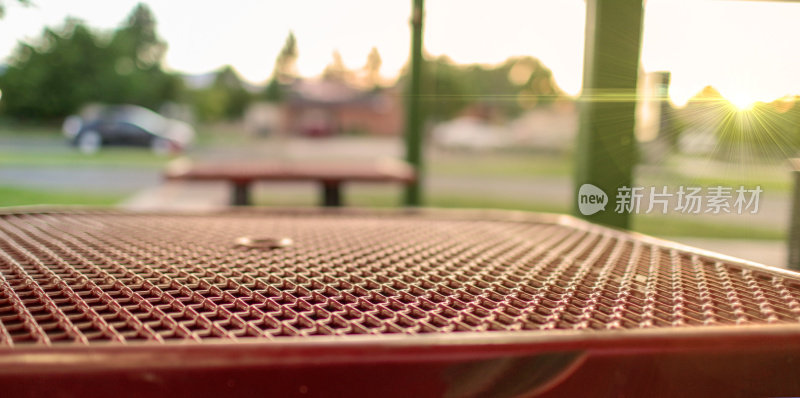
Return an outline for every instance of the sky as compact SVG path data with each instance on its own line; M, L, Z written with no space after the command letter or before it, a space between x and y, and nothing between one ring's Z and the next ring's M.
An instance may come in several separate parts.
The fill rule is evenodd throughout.
M144 0L153 11L158 23L158 31L168 45L165 64L170 70L196 74L208 72L226 64L233 65L246 80L262 84L270 75L277 55L289 31L293 31L299 45L298 72L304 76L317 76L332 59L332 53L338 50L348 68L362 68L371 48L377 46L383 62L381 72L386 79L395 78L408 59L410 39L409 21L411 0L295 0L291 1L235 0L220 1ZM800 54L795 26L800 19L800 3L780 3L712 0L648 0L646 4L641 63L645 71L669 71L673 74L670 91L674 103L680 105L708 84L713 86L740 107L756 101L770 101L787 95L800 94ZM426 53L447 56L459 63L497 64L512 56L527 55L537 57L552 70L557 84L570 95L578 95L581 89L585 19L585 2L580 0L427 0L424 39ZM0 21L0 58L7 62L18 41L36 38L45 26L59 26L67 16L78 17L96 29L109 30L119 25L140 0L117 0L105 2L94 0L33 0L34 6L25 7L6 0L6 17Z

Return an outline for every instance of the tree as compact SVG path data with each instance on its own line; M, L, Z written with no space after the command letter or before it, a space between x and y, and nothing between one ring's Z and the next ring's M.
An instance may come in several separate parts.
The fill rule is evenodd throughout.
M326 66L323 72L323 79L327 80L346 81L350 80L351 75L351 71L347 69L338 50L335 50L332 55L332 59L331 63Z
M129 15L126 22L120 29L116 30L112 39L110 47L115 50L118 51L119 55L128 57L133 60L138 68L145 69L161 65L167 46L158 36L156 32L156 22L155 18L150 10L145 4L139 3Z
M250 93L246 91L242 82L234 68L228 65L218 72L212 87L225 93L226 101L225 100L224 114L226 118L233 119L241 117L244 111L251 101Z
M490 106L509 116L516 115L529 108L550 104L562 95L562 91L555 83L552 77L552 72L537 59L530 57L519 57L507 59L504 63L494 67L487 67L479 64L467 65L457 65L446 56L425 59L423 63L422 102L424 116L439 120L454 118L468 106L477 102ZM398 82L404 87L408 77L406 69Z
M366 64L364 68L366 72L366 76L367 84L371 87L376 88L380 86L380 69L382 65L382 60L378 51L376 47L373 47L368 55Z
M273 76L281 83L289 83L296 75L296 62L298 55L296 39L293 33L291 30L276 60Z
M561 91L554 82L551 70L542 64L538 59L529 57L524 57L512 63L505 63L507 69L509 64L513 65L508 71L510 74L517 65L524 65L530 70L528 79L522 85L518 94L520 101L520 105L524 107L530 107L538 105L546 105L551 103L563 93Z
M84 103L104 99L106 85L109 81L108 70L113 68L113 61L97 43L93 33L81 22L71 18L59 31L49 28L45 29L37 44L20 44L12 56L12 62L0 80L0 88L3 92L2 106L5 113L22 118L51 118L62 117L74 111Z
M245 88L234 68L228 65L216 72L213 83L208 87L194 93L194 97L195 107L199 115L206 121L212 121L222 119L235 119L241 117L243 113L252 100L252 96Z
M278 102L282 100L284 95L282 86L292 82L296 75L296 61L298 57L297 43L294 34L290 31L284 44L276 60L274 68L268 84L261 95L265 100L273 102Z
M270 80L262 93L262 98L269 102L281 102L284 98L284 90L277 78L272 78Z
M431 118L435 120L445 120L455 117L470 101L467 95L466 82L461 78L459 68L451 62L448 58L443 56L430 61L426 59L422 65L422 112L425 118Z
M161 63L166 45L158 39L155 28L155 20L146 5L138 5L133 11L125 24L113 33L109 44L105 45L89 27L79 20L69 19L58 29L46 28L39 39L31 43L20 43L14 53L6 73L0 79L0 90L3 90L2 111L12 116L24 118L56 119L77 111L82 105L92 102L117 103L132 103L155 109L165 101L176 100L182 88L180 79L161 70Z
M113 82L120 85L117 90L118 96L111 98L112 102L127 102L155 108L165 101L177 99L182 87L180 79L176 76L165 73L162 68L163 58L166 52L167 46L159 37L156 30L156 20L149 8L140 2L129 15L124 25L115 31L108 47L115 61L114 66L115 72L125 78L117 79Z

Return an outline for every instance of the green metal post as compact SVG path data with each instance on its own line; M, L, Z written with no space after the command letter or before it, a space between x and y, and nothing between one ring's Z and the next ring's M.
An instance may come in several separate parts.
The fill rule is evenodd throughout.
M643 0L586 0L587 11L583 87L580 106L580 123L576 155L575 193L575 214L590 221L617 227L629 228L630 214L615 212L615 200L619 187L632 187L633 169L636 159L636 146L634 132L637 81L639 65L643 11ZM608 203L605 210L589 215L583 215L577 210L578 190L584 184L591 184L603 190L608 196Z
M800 159L791 159L791 164L793 169L794 187L791 205L791 209L789 222L788 247L788 259L787 264L788 268L796 271L800 271Z
M423 146L422 119L420 104L422 57L422 37L423 15L424 11L423 0L413 0L413 8L411 20L412 30L411 65L406 111L406 130L405 135L406 161L414 167L417 177L415 182L407 185L405 192L404 203L408 206L419 206L421 203L424 168L422 150Z

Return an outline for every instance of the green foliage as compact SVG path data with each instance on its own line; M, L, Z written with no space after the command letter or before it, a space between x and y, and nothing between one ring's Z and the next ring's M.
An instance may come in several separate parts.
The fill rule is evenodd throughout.
M366 64L364 68L366 73L367 84L371 87L378 89L380 85L380 69L382 65L382 60L380 55L376 47L373 47L368 55Z
M222 119L235 119L241 117L243 113L252 100L252 96L244 87L239 77L235 71L231 66L225 66L216 73L214 81L209 87L193 92L193 99L196 111L199 117L206 121L214 121Z
M290 80L296 75L296 61L298 57L297 43L294 34L290 31L284 44L276 60L273 76L283 82Z
M458 66L454 65L446 57L441 57L432 61L425 61L422 65L421 101L424 119L431 118L439 120L453 118L468 104L475 99L468 97L466 83L460 78L461 71Z
M161 64L166 46L157 36L154 17L146 6L139 4L132 12L127 22L113 33L107 43L81 21L70 19L59 29L47 28L39 39L32 43L20 43L14 54L7 70L0 78L0 89L3 93L0 109L4 113L16 118L55 119L63 117L78 110L82 105L93 102L114 103L131 103L154 108L166 101L177 99L182 89L181 79L162 71Z
M102 71L112 66L110 60L102 54L102 50L87 27L78 21L69 20L61 33L49 28L44 31L38 45L20 44L14 53L14 61L0 79L0 88L4 92L1 104L4 112L15 117L48 118L61 117L74 111L83 103L101 95L100 87L108 80Z
M284 90L278 79L273 77L269 82L262 93L262 98L270 102L281 102L285 97Z
M282 48L275 62L274 68L269 82L260 95L261 98L270 102L281 102L285 97L285 91L284 86L294 80L296 76L296 62L298 55L297 43L294 34L290 31Z
M498 109L506 115L511 116L519 114L523 110L537 106L550 104L563 94L552 79L552 72L537 59L530 57L522 57L510 58L500 65L492 67L477 64L469 65L457 65L444 55L436 58L424 60L422 72L422 103L425 117L437 120L449 119L456 116L467 107L474 104L488 104ZM405 85L408 80L407 71L400 78L400 84Z

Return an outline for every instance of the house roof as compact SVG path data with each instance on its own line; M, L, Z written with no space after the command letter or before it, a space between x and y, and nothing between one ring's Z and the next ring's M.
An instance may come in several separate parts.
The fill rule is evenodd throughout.
M290 86L289 95L289 101L295 103L321 105L332 105L355 104L372 105L381 101L382 94L378 92L362 90L346 83L346 82L334 80L321 80L299 80L295 82Z

